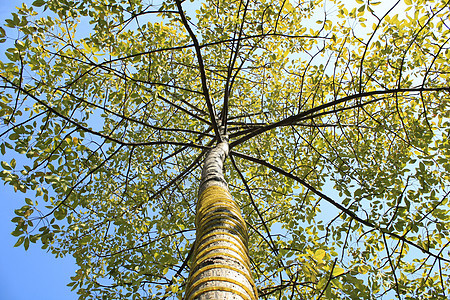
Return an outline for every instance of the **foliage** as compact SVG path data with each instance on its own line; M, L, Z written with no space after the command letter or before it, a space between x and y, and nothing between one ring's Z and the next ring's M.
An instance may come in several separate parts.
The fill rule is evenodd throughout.
M450 79L450 6L448 1L407 0L381 9L376 2L358 0L354 3L315 0L307 1L250 1L154 2L130 0L35 0L32 6L22 5L0 29L1 42L9 47L0 66L1 92L1 153L14 153L15 160L2 162L1 178L17 191L36 193L16 210L14 237L18 237L17 245L39 242L56 256L73 255L80 267L69 283L82 299L153 299L181 297L189 267L186 263L193 242L196 195L204 153L221 139L221 127L229 134L231 150L225 173L232 193L241 206L250 231L250 251L255 279L261 299L380 299L397 296L402 299L447 299L449 293L450 149L449 145Z

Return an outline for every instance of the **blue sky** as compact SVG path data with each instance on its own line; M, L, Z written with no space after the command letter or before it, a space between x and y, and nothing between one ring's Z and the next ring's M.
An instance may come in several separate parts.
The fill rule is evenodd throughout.
M68 300L77 299L75 292L71 292L69 287L65 285L70 282L70 276L73 276L77 268L74 259L70 257L55 259L53 255L40 248L39 244L31 244L27 252L22 246L15 248L13 246L17 239L10 234L14 229L14 224L10 221L14 214L14 210L24 205L24 194L20 193L16 194L11 186L6 186L0 181L0 240L0 299L9 300L27 300L31 299L40 300L42 299L49 300L63 299ZM0 0L0 21L2 24L5 19L10 17L10 13L15 10L13 8L23 1ZM0 58L2 58L4 53L7 48L5 44L0 44ZM7 155L0 157L0 160L9 161L13 158ZM32 1L24 1L30 3Z
M0 218L0 238L2 242L0 244L0 299L9 300L27 300L32 299L39 300L43 299L48 300L59 300L63 299L68 300L77 299L76 293L70 291L66 284L70 282L70 276L73 276L77 268L73 257L68 257L55 259L53 255L40 248L39 244L30 244L30 247L26 252L22 246L15 248L13 246L17 239L10 234L14 229L14 225L10 220L14 215L14 209L24 205L24 194L21 193L15 194L11 186L4 186L2 181L0 184L0 197L1 201ZM3 157L0 159L9 161L7 157Z

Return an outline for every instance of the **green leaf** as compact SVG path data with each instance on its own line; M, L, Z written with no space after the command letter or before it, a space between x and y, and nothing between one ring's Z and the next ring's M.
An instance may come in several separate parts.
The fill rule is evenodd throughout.
M13 168L14 169L16 165L16 160L14 158L10 161L10 165L12 169Z
M65 218L66 216L67 210L61 207L57 209L54 213L54 215L57 220L61 220Z
M14 245L14 247L18 247L19 246L24 242L25 236L21 236L18 240Z
M12 234L12 235L17 237L23 234L23 231L19 230L16 228L17 229L10 233Z
M4 38L6 35L6 33L3 27L0 26L0 38Z
M1 166L6 170L12 170L11 166L6 162L5 161L1 161Z
M46 3L45 0L35 0L32 4L33 6L40 7L44 5Z
M27 250L28 250L30 241L28 237L27 236L24 240L24 249Z

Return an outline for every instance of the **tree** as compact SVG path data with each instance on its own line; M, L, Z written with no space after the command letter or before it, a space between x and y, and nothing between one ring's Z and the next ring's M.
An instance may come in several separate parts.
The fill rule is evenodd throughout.
M354 3L334 1L206 1L191 3L175 0L157 2L129 0L35 0L32 6L22 5L0 29L0 40L11 47L5 51L6 61L0 62L1 94L1 153L15 153L17 159L2 162L1 178L17 191L35 194L15 213L17 246L39 242L56 256L73 255L80 268L69 283L82 299L162 299L182 297L190 269L196 267L195 232L195 211L201 168L206 156L228 145L229 150L224 172L231 194L240 207L248 229L248 250L252 273L260 299L419 299L447 299L450 293L449 174L450 10L448 1L404 0L381 10L376 2L358 0Z

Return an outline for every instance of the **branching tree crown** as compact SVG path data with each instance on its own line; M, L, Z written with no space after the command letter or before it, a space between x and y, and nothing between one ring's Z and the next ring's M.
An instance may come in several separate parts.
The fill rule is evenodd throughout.
M239 204L248 227L249 249L253 275L260 299L448 299L450 292L450 207L449 118L450 106L450 3L446 1L403 0L382 9L373 1L213 0L196 1L78 0L35 0L32 6L21 5L0 30L1 43L9 46L0 65L0 150L17 158L2 162L1 179L17 191L32 193L16 211L14 236L26 247L37 242L57 256L72 255L80 267L69 283L82 299L166 299L183 297L190 265L189 254L195 239L195 210L202 163L209 149L229 138L229 153L224 172L231 193Z

